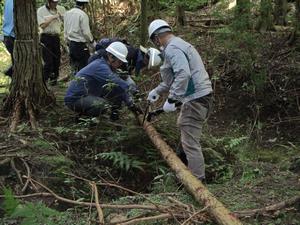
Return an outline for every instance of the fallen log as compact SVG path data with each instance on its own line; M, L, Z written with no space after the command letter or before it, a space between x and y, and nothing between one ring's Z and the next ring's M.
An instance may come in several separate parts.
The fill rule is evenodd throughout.
M248 210L238 211L234 212L235 215L239 217L249 217L253 216L262 215L289 207L299 202L300 204L300 196L296 196L294 197L278 203L261 208L257 209Z
M153 126L145 120L143 124L143 115L139 115L137 118L139 122L143 127L145 131L153 143L160 152L162 156L167 163L170 167L175 173L177 178L182 182L185 187L193 196L197 201L204 205L205 208L207 208L207 211L218 224L223 225L240 225L242 224L237 217L226 208L224 206L221 202L217 200L209 190L199 181L181 161L177 156L169 145L164 141L160 135Z

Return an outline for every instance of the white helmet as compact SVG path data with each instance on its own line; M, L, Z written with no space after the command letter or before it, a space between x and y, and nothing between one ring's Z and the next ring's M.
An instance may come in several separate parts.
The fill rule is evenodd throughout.
M160 33L168 31L171 31L171 28L169 24L165 21L161 19L157 19L153 21L152 21L149 26L148 29L148 34L150 39L151 39L153 35L157 30ZM162 28L167 28L165 29L160 29Z
M128 53L128 50L126 46L122 43L118 41L111 43L106 49L106 51L110 53L123 62L127 63L128 62L126 58Z
M152 66L153 67L160 65L162 61L161 56L161 52L158 50L154 48L149 48L147 54L149 55L149 59L148 68L149 70Z
M76 2L88 3L90 1L88 0L76 0Z

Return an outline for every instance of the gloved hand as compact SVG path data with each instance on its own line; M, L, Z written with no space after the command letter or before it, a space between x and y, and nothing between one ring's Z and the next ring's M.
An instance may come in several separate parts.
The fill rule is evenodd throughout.
M168 102L170 101L166 100L163 106L164 113L165 111L166 113L176 111L176 108L175 103L170 103Z
M140 107L133 103L134 104L132 104L129 106L128 107L129 110L136 114L143 114L143 112Z
M156 102L159 98L160 96L155 89L154 89L150 91L148 95L147 100L151 102L151 103Z

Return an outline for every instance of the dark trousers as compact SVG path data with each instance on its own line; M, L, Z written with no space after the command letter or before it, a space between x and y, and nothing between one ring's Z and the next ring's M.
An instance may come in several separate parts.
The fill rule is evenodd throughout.
M13 73L13 66L14 62L13 55L14 44L15 38L10 36L4 36L4 43L6 47L6 48L10 54L11 56L12 65L4 72L5 74L6 75L11 77Z
M70 62L72 67L74 71L74 73L76 73L88 64L88 60L90 56L90 53L86 43L80 42L70 41L69 46Z
M60 39L58 33L57 35L53 34L42 34L40 40L42 44L42 54L44 63L43 70L43 77L46 82L48 79L53 80L57 80L57 79L59 75L59 70L61 57L60 46Z

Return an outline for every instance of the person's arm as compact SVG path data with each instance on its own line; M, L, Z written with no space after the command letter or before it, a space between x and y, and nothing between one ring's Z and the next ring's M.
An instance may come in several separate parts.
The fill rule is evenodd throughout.
M53 20L58 19L59 19L60 15L59 13L58 13L54 15L48 16L46 18L40 15L39 10L37 14L38 19L38 23L41 28L44 29L49 26L49 25Z
M172 68L174 75L174 80L170 87L169 94L168 98L171 99L180 101L184 96L188 87L188 84L191 77L191 73L188 60L186 56L183 51L177 48L171 48L168 53L168 55Z
M82 16L81 21L81 28L83 35L86 40L86 42L90 43L93 42L93 37L91 33L89 23L89 19L87 15L83 15L85 16Z
M120 95L122 99L122 101L124 101L127 106L128 106L132 105L133 101L133 100L129 92L129 86L127 82L120 78L117 74L113 73L111 73L109 77L109 80L117 85L120 89Z

